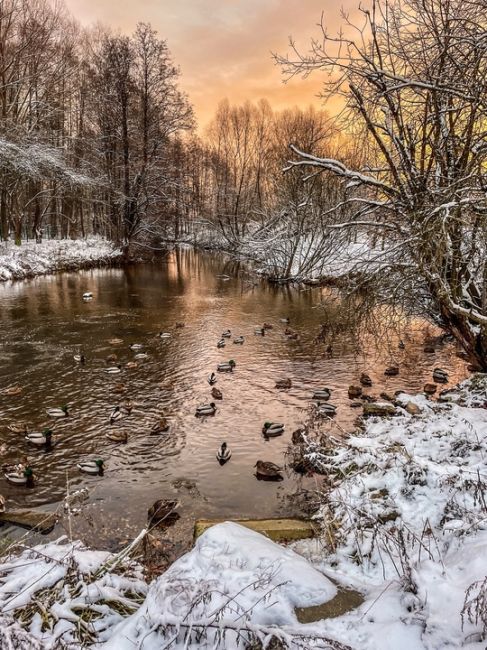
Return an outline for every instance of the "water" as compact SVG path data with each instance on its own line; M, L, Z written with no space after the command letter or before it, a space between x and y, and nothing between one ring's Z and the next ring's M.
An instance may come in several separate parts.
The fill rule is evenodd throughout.
M331 359L315 340L323 315L316 306L334 293L318 288L299 290L252 281L239 265L220 256L186 250L172 253L162 263L57 275L0 285L0 389L21 384L24 393L13 398L0 393L0 444L5 443L3 463L28 455L38 479L33 490L10 485L0 477L0 490L12 507L54 509L64 496L68 478L71 490L85 485L91 491L82 515L73 521L74 532L93 544L112 548L130 538L145 525L147 509L156 498L179 498L185 536L196 517L266 517L298 514L292 495L316 481L286 471L280 483L256 481L253 464L259 459L281 463L292 432L305 420L313 390L328 385L333 391L331 402L338 406L337 422L324 425L324 430L339 436L342 431L353 431L357 411L351 408L346 389L365 370L374 378L373 394L399 389L420 390L436 365L449 369L452 383L465 376L464 364L446 345L430 356L423 353L425 323L419 323L407 335L405 351L391 350L379 340L360 352L352 334L345 332L334 345ZM215 417L195 418L196 406L211 401L207 377L219 361L236 360L236 371L230 375L219 374L216 386L224 393ZM49 452L27 446L22 435L10 434L6 425L16 421L27 421L30 430L54 429L54 446ZM76 469L76 462L89 458L104 458L106 471L102 477L85 476ZM124 397L133 400L134 411L120 423L109 425L109 413ZM285 435L265 441L260 429L266 420L285 422ZM124 367L136 355L127 346L141 342L149 357L133 370ZM246 337L243 347L229 341L222 351L215 346L223 330ZM221 468L214 457L222 441L227 441L233 452L230 462ZM60 420L49 420L44 408L69 404L70 417ZM169 433L158 436L150 435L151 426L164 414L170 421ZM117 354L123 373L111 376L104 372L109 354ZM115 445L105 437L109 429L128 432L128 445ZM400 362L401 375L386 379L382 371L392 361ZM286 316L300 335L300 341L290 341L284 334ZM291 377L294 387L285 391L275 390L275 380ZM267 321L274 326L264 337L254 336L255 326ZM85 366L74 362L73 355L82 352L88 357ZM81 298L84 291L92 291L95 299L85 303ZM161 330L172 335L166 341L155 336ZM121 382L127 386L123 395L113 391ZM161 382L173 384L174 390L159 389ZM119 346L109 342L114 337L124 340ZM176 322L185 322L185 328L175 329ZM228 273L230 280L217 277Z

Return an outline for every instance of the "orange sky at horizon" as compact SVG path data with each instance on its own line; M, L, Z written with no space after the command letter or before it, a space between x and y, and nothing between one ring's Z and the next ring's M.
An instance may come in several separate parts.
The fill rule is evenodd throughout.
M192 102L200 129L209 122L219 102L226 97L233 105L266 97L275 110L297 105L303 107L311 104L318 108L325 107L319 96L322 80L317 72L307 79L295 78L284 84L280 67L274 63L271 53L285 54L289 49L289 37L292 36L302 50L306 50L312 37L319 37L318 25L323 11L327 26L335 32L340 22L340 7L329 0L178 0L142 0L137 3L109 0L65 0L68 9L83 25L88 26L98 22L128 34L134 32L137 22L149 22L167 42L176 62L182 68L181 86ZM359 0L343 0L342 6L346 11L357 6Z

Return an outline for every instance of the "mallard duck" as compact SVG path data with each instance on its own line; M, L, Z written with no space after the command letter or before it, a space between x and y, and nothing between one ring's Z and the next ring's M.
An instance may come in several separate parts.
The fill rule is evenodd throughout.
M0 495L0 513L4 513L6 508L6 500L4 496L2 495Z
M106 357L106 363L115 363L118 359L118 358L117 354L113 353Z
M162 339L166 339L171 337L171 333L167 332L160 331L158 335L158 337Z
M221 400L223 399L223 395L221 391L215 387L213 387L211 393L211 394L214 399Z
M10 396L17 396L23 393L23 387L18 385L16 386L12 386L7 388L2 391L5 395Z
M399 368L396 366L390 366L384 371L384 375L387 376L397 376L399 373Z
M147 353L141 352L143 353L139 353L135 354L134 359L137 360L145 360L149 358L149 356Z
M223 442L216 455L217 460L223 465L225 463L229 460L232 454L230 448L228 447L226 442Z
M263 327L259 327L254 329L254 334L257 335L264 336L265 334L265 330Z
M169 391L173 391L175 387L174 382L170 381L165 381L160 383L159 384L159 389L162 390Z
M162 433L167 432L169 428L169 424L166 418L163 417L151 427L151 435L156 435Z
M217 348L220 349L224 348L226 344L225 345L225 341L223 338L217 342Z
M424 392L428 395L432 395L436 393L437 389L437 388L436 384L428 383L426 383L423 388Z
M30 487L34 484L34 474L32 469L28 466L24 466L22 463L9 469L4 475L7 481L13 484L20 485L24 485Z
M265 330L269 330L273 329L273 325L265 322L264 324L263 322L263 329Z
M130 361L126 363L126 368L129 369L136 369L138 366L139 365L137 361Z
M216 406L214 402L211 403L197 407L195 415L198 417L214 415L216 412Z
M276 390L277 389L290 389L292 386L292 380L289 378L287 378L282 380L278 380L275 385Z
M285 428L284 424L280 423L269 422L265 422L263 426L262 432L265 436L272 437L279 436L284 432Z
M281 318L280 321L282 323L289 324L290 322L290 321L289 317L284 317L286 318Z
M448 373L444 370L440 368L435 368L432 375L433 379L436 383L447 383L448 381Z
M214 385L217 381L217 378L215 373L213 371L208 377L208 382L210 385Z
M52 418L56 418L67 417L69 414L67 405L63 405L62 407L58 408L47 408L46 411L47 415Z
M138 343L134 343L128 346L132 351L136 351L140 350L144 347L143 344Z
M405 349L405 345L403 341L401 340L400 339L398 346L399 349L403 350Z
M234 360L230 360L229 362L218 364L217 369L218 372L232 372L233 370L236 366L236 364Z
M154 525L162 522L168 519L171 515L175 514L175 510L179 505L179 501L165 500L160 499L156 501L148 510L148 519L151 525Z
M86 359L84 355L82 354L77 354L73 356L74 361L81 364L85 363Z
M126 432L122 431L115 431L113 432L108 432L106 435L107 439L114 442L123 444L127 443L128 439L128 435Z
M10 432L17 434L26 434L28 433L28 429L26 424L22 422L17 422L19 423L13 423L9 425L7 427Z
M116 421L122 418L124 414L122 412L120 406L116 406L112 411L109 418L111 424Z
M84 292L82 296L83 300L85 300L87 301L92 299L93 297L93 293L91 292Z
M43 432L33 432L25 434L25 439L30 443L39 446L43 446L50 447L52 443L52 431L46 428Z
M81 462L77 464L78 469L82 472L93 475L102 475L104 470L104 461L101 459L97 459L95 460L90 460Z
M123 343L123 340L119 338L113 338L109 340L108 343L112 345L119 345Z
M325 401L329 399L331 395L331 390L327 388L322 389L315 390L312 397L312 399L319 401Z
M366 373L362 373L359 380L362 385L366 387L371 387L372 385L372 380L368 374Z
M240 345L244 343L244 337L242 336L238 336L240 337L236 337L233 341L234 344L240 344Z
M175 327L177 328L175 329L180 329L185 327L185 323L183 322L176 322Z
M116 374L121 373L121 366L119 363L118 365L106 368L106 369L103 370L108 374Z
M335 405L328 403L319 406L318 409L319 414L324 415L330 417L334 417L332 416L336 415L337 408Z
M282 472L282 468L275 464L271 462L267 461L258 460L255 465L257 478L265 479L270 480L282 480L283 478L281 472Z
M133 402L129 399L125 399L120 406L120 410L125 414L130 415L133 409Z
M231 331L229 328L222 333L221 338L230 338L231 336Z

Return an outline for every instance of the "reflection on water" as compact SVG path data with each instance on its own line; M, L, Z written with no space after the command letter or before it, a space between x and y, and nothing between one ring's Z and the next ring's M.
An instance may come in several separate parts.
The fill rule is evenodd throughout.
M325 425L351 431L358 411L351 409L346 389L366 370L374 381L373 394L399 389L420 390L436 365L449 368L451 382L464 377L464 364L445 346L432 355L423 354L423 332L410 332L405 350L394 350L402 372L398 377L384 378L384 367L392 361L386 350L357 353L357 344L351 335L341 335L330 359L322 345L315 342L322 316L315 307L324 294L319 288L300 290L248 281L236 263L214 255L177 250L159 265L146 265L52 276L0 286L0 389L17 384L24 387L22 396L10 397L0 394L0 443L7 443L6 462L28 454L39 480L33 490L12 486L0 478L0 490L14 507L52 506L63 498L68 477L72 487L89 486L92 519L83 519L82 534L103 543L130 536L145 523L147 507L157 498L179 498L186 522L195 517L256 517L292 514L290 496L306 480L287 472L282 483L256 481L253 466L258 458L281 463L293 430L305 419L313 389L329 385L333 403L339 406L336 424ZM195 418L195 407L211 400L207 377L219 362L231 359L238 363L234 374L219 374L217 386L224 396L214 417ZM54 430L54 446L50 452L27 447L22 436L9 433L6 425L23 420L35 431L49 425ZM76 470L78 460L95 457L106 460L104 477L87 477ZM134 402L132 414L110 426L110 410L126 397ZM260 430L266 420L283 421L287 428L283 436L265 441ZM228 341L224 350L215 347L223 330L246 337L243 347ZM65 405L70 407L70 417L54 421L46 418L45 407ZM234 452L230 461L221 468L214 457L222 441L226 441ZM128 345L141 342L148 357L130 370L124 366L136 356ZM128 445L118 445L105 438L110 428L128 432ZM116 354L124 370L116 375L105 374L107 356ZM151 435L151 427L163 415L171 423L168 434ZM286 316L301 338L294 341L284 336ZM274 326L264 337L254 335L255 326L266 321ZM275 381L290 377L292 389L276 391ZM72 356L82 352L87 358L85 365L75 363ZM92 291L95 299L85 303L81 298L83 292ZM172 333L168 340L155 337L161 330ZM115 337L124 340L120 345L109 342ZM127 392L114 392L122 382ZM175 328L176 322L185 322L185 328ZM229 274L228 282L217 275Z

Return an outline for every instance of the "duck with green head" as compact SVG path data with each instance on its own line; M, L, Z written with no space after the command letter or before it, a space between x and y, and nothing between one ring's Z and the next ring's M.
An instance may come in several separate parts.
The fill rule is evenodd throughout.
M270 437L275 437L283 434L285 429L285 425L281 423L269 422L265 422L263 426L262 432L265 436Z
M17 468L13 468L5 473L5 477L7 481L13 484L18 485L23 485L28 487L32 487L34 483L34 474L32 468L29 466L23 466L21 463Z
M78 463L77 466L80 471L92 475L102 475L104 471L104 461L101 459L94 460L90 460Z
M27 433L25 436L26 441L37 446L51 447L52 443L52 432L48 427L41 432L35 432Z
M220 372L233 372L233 371L236 366L236 365L235 361L231 359L227 362L222 363L217 365L217 371Z

